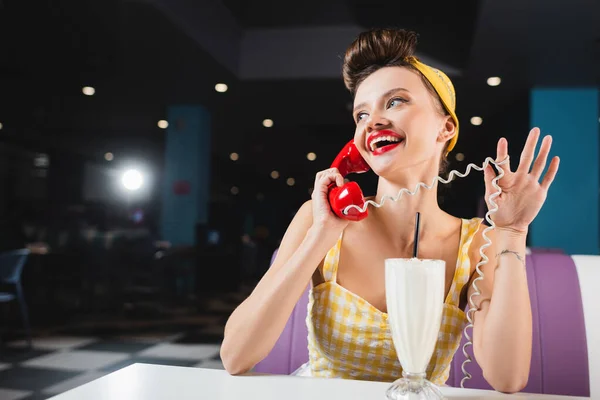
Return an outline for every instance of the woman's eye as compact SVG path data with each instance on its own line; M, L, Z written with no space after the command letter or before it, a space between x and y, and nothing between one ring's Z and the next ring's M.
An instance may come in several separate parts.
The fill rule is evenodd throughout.
M358 113L356 118L357 120L358 121L363 120L361 119L364 119L362 118L367 116L367 114L363 112L359 113Z
M389 104L389 107L392 107L401 103L405 103L408 101L402 98L395 98L391 100Z

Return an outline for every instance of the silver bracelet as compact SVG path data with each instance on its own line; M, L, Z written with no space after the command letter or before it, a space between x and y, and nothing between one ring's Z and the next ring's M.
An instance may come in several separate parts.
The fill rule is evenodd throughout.
M524 267L526 267L526 263L525 260L518 252L510 250L505 249L497 254L496 257L497 258L502 255L505 254L511 254L515 255L518 260L522 263Z

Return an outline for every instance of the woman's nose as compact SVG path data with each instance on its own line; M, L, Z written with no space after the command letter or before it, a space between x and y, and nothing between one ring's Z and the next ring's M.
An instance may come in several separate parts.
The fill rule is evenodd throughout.
M377 112L372 112L369 116L367 123L367 131L369 132L373 130L377 130L389 125L391 123L384 116Z

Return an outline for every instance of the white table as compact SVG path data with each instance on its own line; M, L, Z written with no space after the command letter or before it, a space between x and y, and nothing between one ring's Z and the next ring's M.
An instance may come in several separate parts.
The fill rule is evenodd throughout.
M385 393L390 383L335 379L321 379L278 375L250 374L242 376L232 376L222 370L142 364L134 364L52 398L51 400L169 400L173 399L182 400L241 400L329 400L333 399L354 400L386 400ZM513 396L490 391L443 387L442 391L448 400L467 399L493 399L518 398L548 400L581 400L585 398L518 393Z

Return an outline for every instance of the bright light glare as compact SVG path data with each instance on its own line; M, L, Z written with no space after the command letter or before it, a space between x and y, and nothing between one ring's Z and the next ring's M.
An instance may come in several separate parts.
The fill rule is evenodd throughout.
M124 187L128 190L134 191L140 189L143 183L143 178L141 173L136 170L132 169L126 171L123 175L121 180Z

